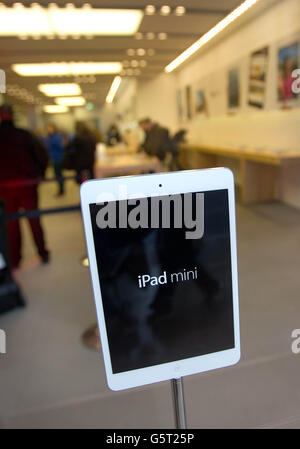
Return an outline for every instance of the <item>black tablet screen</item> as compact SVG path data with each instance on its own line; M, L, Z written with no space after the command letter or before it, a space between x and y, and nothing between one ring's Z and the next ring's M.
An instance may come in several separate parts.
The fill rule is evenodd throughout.
M234 338L228 195L227 189L201 193L145 198L131 202L125 200L99 204L90 204L94 240L113 374L234 348Z

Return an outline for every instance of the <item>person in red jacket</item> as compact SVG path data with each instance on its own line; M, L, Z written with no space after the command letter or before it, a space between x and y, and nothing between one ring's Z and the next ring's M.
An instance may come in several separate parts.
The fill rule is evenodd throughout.
M28 131L15 127L13 120L13 111L10 105L5 104L0 107L0 198L5 201L5 211L8 213L19 211L20 209L29 210L33 210L38 209L38 192L37 188L39 178L43 177L48 163L48 155L46 149L38 138ZM13 269L18 268L21 261L21 234L19 220L7 220L8 237L8 241L10 253L11 265ZM45 244L44 233L39 218L29 218L29 222L38 253L43 263L49 262L49 253Z

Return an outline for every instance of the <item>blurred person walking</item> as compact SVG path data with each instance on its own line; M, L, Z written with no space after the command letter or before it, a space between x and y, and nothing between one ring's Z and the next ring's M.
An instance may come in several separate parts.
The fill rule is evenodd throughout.
M56 128L53 124L49 124L47 128L47 136L45 141L54 170L56 179L57 179L59 189L56 196L62 196L64 193L64 183L62 171L62 167L64 154L64 149L63 140L62 136L58 133Z
M76 178L78 183L80 184L87 179L94 179L94 168L96 145L96 139L93 133L89 129L84 122L78 121L75 125L75 135L68 144L66 148L66 153L64 167L68 169L74 169L76 172Z
M15 127L13 120L13 111L10 105L5 104L0 107L0 197L5 200L5 211L8 213L16 212L21 209L25 210L33 210L38 209L38 182L39 178L43 177L47 166L48 160L47 150L38 138L28 131ZM18 268L21 261L21 248L22 244L19 220L8 220L7 224L11 264L13 269ZM49 253L45 244L44 233L39 218L28 218L36 247L42 262L46 264L49 260Z

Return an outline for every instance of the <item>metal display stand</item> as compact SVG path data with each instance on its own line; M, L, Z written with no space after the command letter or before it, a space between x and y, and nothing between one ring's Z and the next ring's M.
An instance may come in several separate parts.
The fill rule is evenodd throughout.
M185 401L184 401L183 378L181 377L177 379L171 379L171 384L173 399L174 414L175 420L175 424L177 429L187 429L186 422Z

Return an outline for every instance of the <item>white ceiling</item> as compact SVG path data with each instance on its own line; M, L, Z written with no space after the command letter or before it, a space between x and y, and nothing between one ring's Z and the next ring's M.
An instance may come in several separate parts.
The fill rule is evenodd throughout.
M44 82L64 82L75 81L72 77L32 78L20 77L11 70L11 64L16 63L73 61L118 61L145 60L147 63L146 67L140 68L139 78L146 79L154 76L163 70L166 65L232 10L241 3L241 0L179 0L175 2L166 0L153 0L149 1L139 0L105 0L103 1L90 1L91 6L104 8L143 9L150 3L158 8L168 3L172 8L179 5L186 7L186 14L180 18L172 14L163 17L158 13L152 16L145 15L138 31L142 33L157 33L162 32L167 33L168 38L164 40L155 39L151 40L146 39L138 40L134 37L95 37L91 39L81 38L77 40L70 37L64 40L58 39L49 40L44 37L38 40L31 39L22 40L17 37L0 37L0 68L6 71L7 85L17 85L28 90L38 99L44 103L53 103L37 90L37 84ZM96 104L103 104L114 76L104 76L98 75L95 83L83 82L88 80L81 77L80 83L83 93L88 99ZM154 55L136 56L128 56L127 49L139 49L154 50ZM64 6L69 2L56 1L58 6ZM76 6L82 6L83 2L77 1L71 2ZM39 5L46 6L51 2L41 1ZM9 6L15 2L7 0L4 5ZM23 1L24 6L30 6L31 2Z

